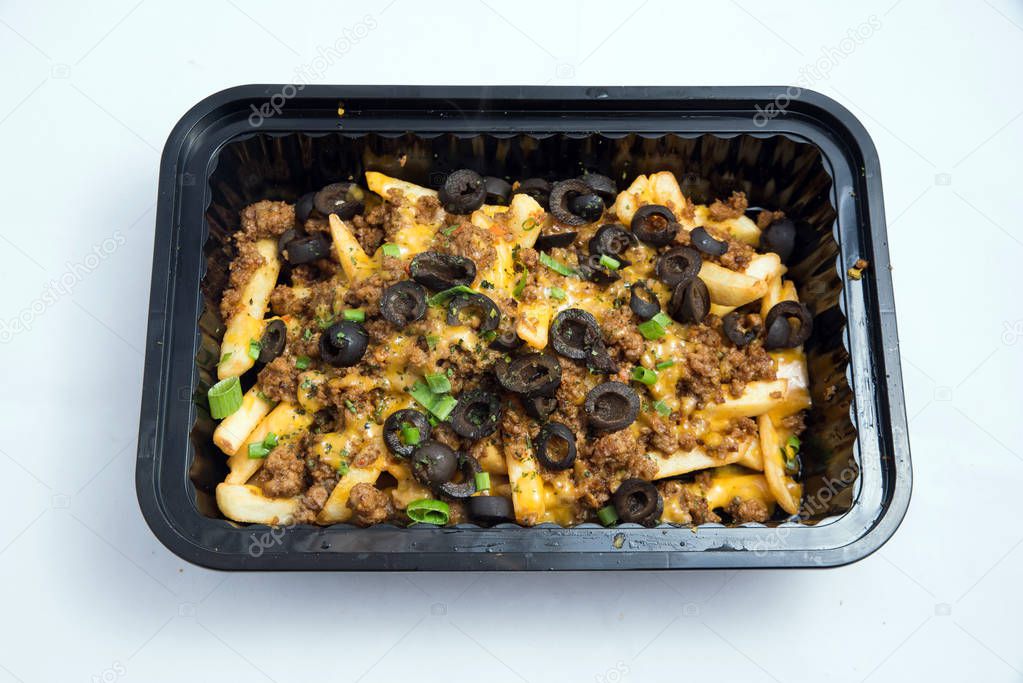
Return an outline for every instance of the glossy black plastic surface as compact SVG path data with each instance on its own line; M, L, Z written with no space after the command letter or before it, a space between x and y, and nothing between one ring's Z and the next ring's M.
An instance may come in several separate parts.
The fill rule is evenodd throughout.
M165 546L188 561L220 569L381 570L499 570L833 566L855 561L874 551L893 534L909 505L911 470L878 160L872 143L860 123L837 103L807 90L789 102L782 88L608 88L349 86L261 86L237 87L211 96L189 111L170 134L162 159L136 477L137 494L146 520ZM216 357L217 320L210 309L222 280L225 238L241 204L263 197L293 200L304 191L374 168L429 185L438 173L468 162L491 174L565 173L578 168L626 177L667 167L681 175L685 192L705 202L737 188L802 220L805 226L790 275L819 318L808 349L814 410L810 427L820 443L817 460L807 467L807 511L798 521L767 525L642 528L638 525L521 528L517 526L436 528L269 527L236 524L219 517L209 493L223 466L208 439L212 422L191 396L202 389ZM844 272L859 257L871 262L861 281L846 280ZM789 103L779 115L764 115L782 102Z

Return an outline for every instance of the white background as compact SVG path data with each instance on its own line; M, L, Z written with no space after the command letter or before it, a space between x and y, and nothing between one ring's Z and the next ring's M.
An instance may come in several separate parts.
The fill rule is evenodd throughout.
M121 0L99 3L0 3L0 221L2 425L0 471L6 501L0 531L0 681L338 680L635 681L708 678L747 681L1022 680L1023 536L1018 500L1023 480L1019 386L1023 370L1023 312L1018 293L1023 234L1018 217L1023 139L1023 7L1019 1L737 2L479 2L280 3L219 0ZM856 566L824 571L559 574L224 574L192 567L166 551L148 531L136 505L133 476L160 148L174 123L192 104L216 90L247 82L286 82L360 22L376 25L321 74L323 83L574 84L806 84L850 107L871 132L881 156L913 450L915 488L908 517L890 544ZM875 27L860 44L842 40L874 16ZM71 291L46 294L63 277ZM12 332L19 317L30 329Z

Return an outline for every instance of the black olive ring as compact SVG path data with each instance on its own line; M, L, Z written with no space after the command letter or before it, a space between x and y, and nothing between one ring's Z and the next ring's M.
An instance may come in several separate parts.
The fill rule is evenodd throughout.
M282 319L274 319L267 324L260 340L260 348L258 358L259 362L265 364L269 363L279 356L284 350L286 343L287 328Z
M380 301L380 310L383 318L400 329L424 317L427 309L427 301L426 290L420 285L410 280L406 280L395 283L384 289Z
M620 382L610 381L596 386L587 393L584 403L584 410L588 417L588 422L591 429L596 432L616 432L628 427L638 416L640 400L636 392L629 386Z
M809 338L812 332L812 316L805 303L792 301L783 301L772 307L765 318L765 328L767 332L764 345L766 349L791 348L801 345ZM794 318L798 320L798 327L793 327L788 318Z
M577 451L574 434L568 427L563 424L555 422L549 422L542 427L534 443L535 454L538 461L546 468L552 470L565 470L570 468L576 460ZM564 442L565 448L565 454L559 459L555 457L553 445L558 441Z
M477 490L475 478L476 474L482 472L482 468L475 457L465 454L458 454L457 459L458 469L463 473L463 481L455 484L451 479L454 475L447 481L440 484L437 489L440 493L451 498L470 498Z
M634 314L644 321L649 320L661 311L660 304L656 296L643 281L637 281L630 286L630 308Z
M495 374L500 384L505 390L530 398L538 396L552 396L560 385L562 377L561 363L552 355L532 352L519 356L507 362L499 362L494 366Z
M416 448L417 444L406 444L402 438L402 430L405 424L419 430L419 443L428 441L431 431L431 426L427 416L415 409L401 409L388 416L383 425L383 437L385 444L390 451L399 457L406 458L412 455Z
M680 227L673 213L669 208L661 205L645 205L636 210L630 225L633 232L640 241L653 246L662 246L672 243Z
M657 259L655 268L658 279L671 289L679 284L696 278L702 267L702 258L696 250L680 246L664 252Z
M462 393L458 398L457 402L448 419L450 427L459 435L469 439L476 440L483 438L495 432L500 424L503 412L501 399L496 393L482 389L474 389Z
M620 521L625 522L648 524L655 523L663 512L663 500L656 488L651 482L636 478L625 479L611 497Z
M331 326L321 334L319 345L320 358L334 367L350 367L356 365L362 358L366 351L368 344L368 335L364 327L360 323L349 321L341 321Z
M446 323L453 326L467 325L466 321L461 318L464 311L475 311L478 315L479 319L478 334L493 331L498 328L501 317L500 309L489 297L478 293L465 293L454 296L447 304Z
M737 311L732 311L724 316L722 320L722 327L725 335L737 348L743 348L749 345L757 337L758 329L754 328L745 329L742 325L742 320L745 316Z

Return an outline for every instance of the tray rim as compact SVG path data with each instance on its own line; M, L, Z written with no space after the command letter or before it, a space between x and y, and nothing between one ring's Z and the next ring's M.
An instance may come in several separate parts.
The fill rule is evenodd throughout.
M859 398L875 380L884 388L873 392L872 416L879 410L886 416L891 453L881 457L879 472L889 498L877 517L847 544L788 544L781 529L798 529L797 534L828 529L849 521L851 511L818 525L725 527L701 525L695 535L722 542L717 547L666 550L661 536L693 533L687 528L604 528L592 525L571 528L495 529L465 528L429 529L297 527L285 549L268 553L224 552L189 538L162 499L158 463L167 406L172 344L168 320L177 303L174 284L193 273L175 273L172 253L181 248L180 201L183 181L178 171L184 157L204 137L221 135L206 163L213 164L218 150L238 136L213 115L220 109L266 100L289 85L241 85L217 92L194 105L171 130L161 158L150 310L136 468L136 492L146 522L166 548L189 562L216 569L419 570L526 569L613 569L791 567L835 566L851 563L872 553L891 537L905 516L911 494L912 476L878 156L872 141L861 123L844 107L822 94L802 89L786 113L758 130L737 130L736 134L779 134L778 123L803 117L828 138L806 140L821 149L825 163L834 163L822 145L857 155L864 195L855 201L861 206L870 232L858 236L869 244L873 277L863 279L864 303L876 308L877 321L869 351L883 364L884 377L854 373L869 384L849 382L854 395L852 418L861 431ZM555 86L430 86L307 85L297 100L362 100L418 103L450 99L548 106L529 110L540 114L572 107L595 114L628 106L627 111L660 111L666 103L695 115L713 112L751 116L755 105L765 106L793 90L783 86L619 87ZM441 539L451 534L471 534L473 544L502 548L512 530L533 535L519 550L467 553L448 538L448 550L417 550L422 533ZM352 531L392 542L398 533L408 550L379 552L333 547L338 535ZM266 526L237 527L226 521L208 518L194 510L207 539L229 535L266 533ZM775 537L778 547L761 551L734 548L727 541L738 533ZM294 127L277 130L272 126L256 132L288 134L312 131ZM862 504L858 495L852 509Z

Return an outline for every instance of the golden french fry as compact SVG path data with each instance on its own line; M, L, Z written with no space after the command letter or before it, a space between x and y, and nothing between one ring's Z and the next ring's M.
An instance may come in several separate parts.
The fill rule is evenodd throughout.
M767 288L767 283L744 273L731 270L710 261L704 261L698 275L708 288L712 302L724 306L739 307L762 297Z
M796 514L799 508L801 493L801 486L792 481L784 472L784 463L778 436L771 419L768 415L761 415L758 419L759 435L763 453L764 475L771 493L779 505L789 514Z
M788 382L785 378L769 381L757 381L747 384L741 396L737 398L727 397L723 403L710 403L701 411L709 417L716 419L731 419L741 417L754 417L764 414L773 409L783 405L788 389Z
M365 176L367 185L369 189L383 198L387 200L391 190L396 190L412 204L422 197L437 197L436 191L374 171L366 171Z
M299 497L281 498L267 498L258 487L253 485L220 483L216 488L216 498L219 509L230 519L238 522L267 524L273 525L290 523L299 505Z
M248 282L244 284L240 293L238 308L229 316L221 347L221 355L222 359L217 368L219 379L239 376L251 368L256 360L249 355L250 342L261 339L265 323L264 316L280 270L280 263L276 241L268 238L255 242L256 249L264 262L252 272Z
M248 444L260 442L272 431L279 439L290 437L305 430L312 424L313 419L312 414L300 410L294 403L282 402L268 414L228 459L229 472L224 482L230 484L245 484L259 470L263 463L263 458L248 458Z
M546 510L543 482L539 474L536 461L531 453L524 453L521 459L510 452L506 456L507 469L512 489L512 499L517 521L525 525L533 525L542 521Z
M365 252L362 247L346 224L335 214L330 214L329 218L330 230L337 257L350 283L356 283L370 276L376 269L372 260Z
M239 449L249 435L274 406L274 402L263 396L257 385L249 389L243 397L242 405L239 409L222 420L214 431L213 438L214 443L227 455L232 455Z

